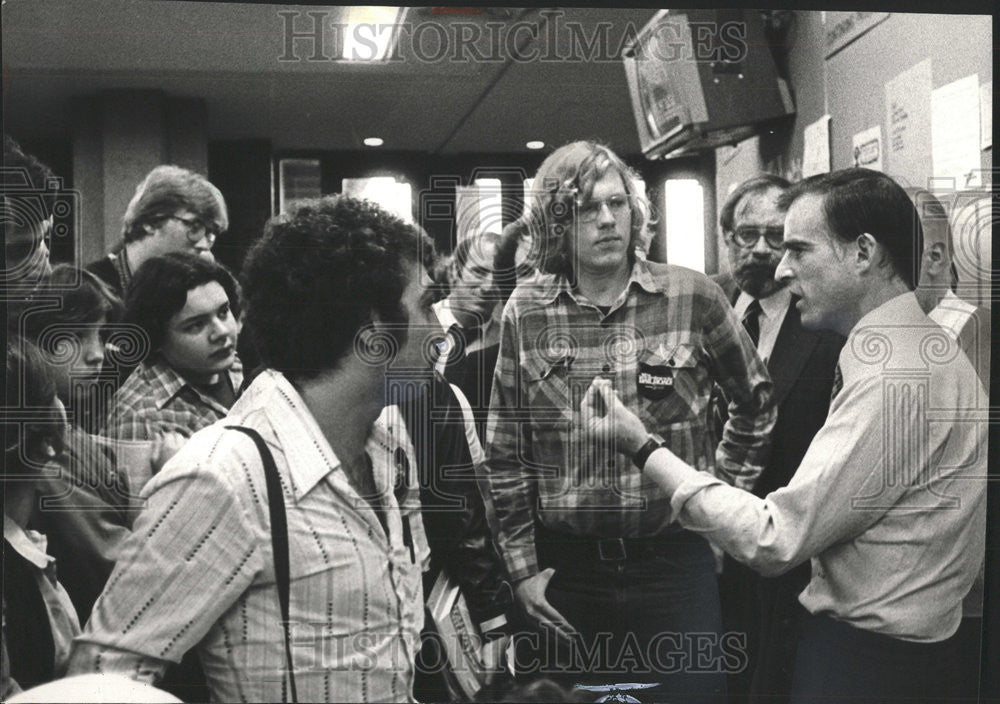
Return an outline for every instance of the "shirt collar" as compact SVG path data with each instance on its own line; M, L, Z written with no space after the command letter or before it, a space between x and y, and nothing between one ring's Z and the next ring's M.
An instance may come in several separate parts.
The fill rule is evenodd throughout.
M565 294L576 300L575 296L568 277L561 275L546 274L539 277L538 281L535 285L539 286L541 300L548 303L554 302L561 294ZM650 293L659 293L663 291L662 287L656 282L649 269L649 264L647 260L641 257L637 256L633 265L625 290L627 292L634 285Z
M887 345L891 348L894 331L913 330L920 327L931 327L937 330L937 326L923 311L913 291L907 291L885 302L862 317L851 330L840 353L839 362L845 386L853 379L859 376L863 376L866 369L873 373L882 373L883 365L871 363L870 357Z
M784 286L766 298L761 298L757 299L766 318L774 318L783 314L787 309L791 302L791 294L787 286ZM755 298L745 291L741 291L734 307L738 314L745 312L751 301Z
M229 412L219 402L203 393L196 387L188 382L158 355L152 361L144 364L145 369L144 373L151 388L151 393L158 409L162 410L183 388L188 387L204 402L217 409L224 415ZM237 394L242 383L242 364L237 356L233 365L226 373L229 375L233 390Z
M438 319L442 327L447 330L454 325L460 325L451 310L449 300L446 298L434 303L431 307Z
M277 447L283 453L297 499L304 497L326 476L340 467L340 462L299 393L282 373L266 368L254 380L234 405L230 415L240 416L253 410L262 410L272 428Z
M55 559L47 554L47 540L45 535L36 531L26 530L5 514L3 528L4 540L23 558L43 571L48 569Z

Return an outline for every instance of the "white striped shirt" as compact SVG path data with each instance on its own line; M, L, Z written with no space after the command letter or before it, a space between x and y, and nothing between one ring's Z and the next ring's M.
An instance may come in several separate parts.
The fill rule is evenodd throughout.
M423 619L421 564L427 554L424 546L417 547L415 564L404 541L403 520L392 488L398 471L414 464L412 448L401 422L376 423L367 447L388 528L388 538L372 506L354 491L325 437L293 386L280 374L268 370L257 377L225 419L198 433L143 490L149 501L73 653L72 671L114 672L148 680L196 645L215 701L280 701L283 696L285 655L275 581L263 471L254 444L241 433L224 430L225 425L243 425L260 431L272 450L284 488L290 543L292 647L298 696L301 701L412 701L413 663ZM420 513L409 511L411 522Z

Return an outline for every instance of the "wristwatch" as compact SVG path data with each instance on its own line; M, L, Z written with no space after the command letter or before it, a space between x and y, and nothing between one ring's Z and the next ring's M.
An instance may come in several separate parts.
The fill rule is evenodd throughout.
M659 434L651 434L646 441L636 452L633 456L633 464L642 471L650 455L657 449L666 445L665 441Z

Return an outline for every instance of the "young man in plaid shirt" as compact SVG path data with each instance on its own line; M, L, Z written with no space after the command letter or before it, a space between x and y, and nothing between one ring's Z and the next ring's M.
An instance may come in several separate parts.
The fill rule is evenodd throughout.
M769 375L720 288L703 275L681 267L649 262L636 252L647 224L648 204L635 188L635 176L613 151L591 142L574 142L555 151L540 167L525 217L540 257L540 276L516 289L504 311L487 434L487 480L498 515L498 541L519 602L531 621L542 625L545 646L517 664L521 670L568 674L576 683L658 682L649 692L655 697L685 695L685 701L720 701L725 694L725 670L746 664L738 641L728 643L722 636L714 557L706 540L675 523L665 494L634 465L635 457L588 439L579 424L579 403L595 376L609 379L625 403L675 452L701 471L712 473L741 488L750 488L765 462L774 416ZM713 384L719 384L729 401L729 417L719 442L708 425L708 403Z

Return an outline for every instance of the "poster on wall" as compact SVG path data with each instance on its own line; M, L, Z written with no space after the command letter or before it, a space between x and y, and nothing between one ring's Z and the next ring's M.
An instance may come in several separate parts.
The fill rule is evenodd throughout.
M992 147L992 128L993 92L993 82L989 81L981 84L980 89L980 148L984 150Z
M883 144L880 124L855 134L852 139L852 166L860 167L883 171Z
M826 50L825 57L829 58L889 17L890 13L857 11L853 12L844 12L826 11L823 16Z
M925 59L885 83L885 124L887 129L884 168L888 174L908 185L919 187L925 187L932 174L931 152L929 147L931 140L931 92L932 88L931 59Z
M826 115L804 128L804 139L802 173L803 178L818 174L830 172L830 115Z
M959 190L981 186L980 134L979 107L980 100L978 74L972 74L934 90L932 94L931 124L932 140L933 173L936 182L954 180L954 188Z

